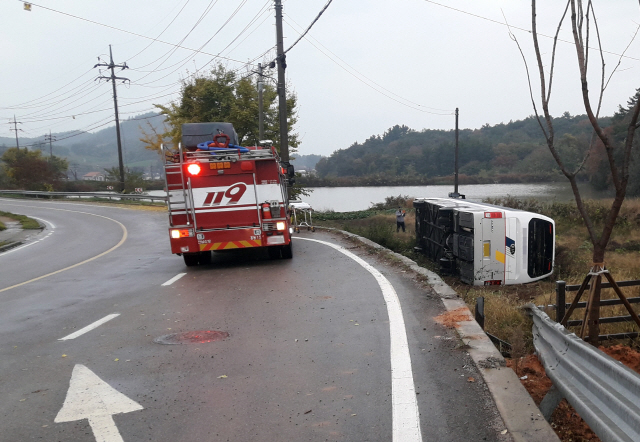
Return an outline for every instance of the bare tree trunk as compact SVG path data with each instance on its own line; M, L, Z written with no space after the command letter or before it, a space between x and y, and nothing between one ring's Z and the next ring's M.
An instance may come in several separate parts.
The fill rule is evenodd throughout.
M547 91L544 66L538 40L536 21L536 0L532 0L532 36L541 84L541 100L544 119L544 125L536 109L535 100L531 97L536 115L550 151L561 171L569 181L576 201L577 207L583 219L593 246L592 264L590 272L583 285L590 279L589 297L581 332L582 338L588 330L590 343L597 346L599 330L600 291L601 275L605 272L611 280L604 264L605 252L626 195L629 176L629 166L635 131L639 126L638 121L640 110L640 98L630 114L621 167L616 164L614 153L615 148L614 141L607 135L598 122L598 115L605 87L604 78L604 59L600 45L600 57L602 65L602 82L599 93L598 112L594 113L591 105L587 75L588 65L590 14L596 27L596 35L600 44L600 38L592 2L591 0L584 9L581 0L568 0L565 10L558 26L551 56L551 67L549 77L549 87ZM607 215L600 236L596 232L595 227L586 209L577 184L576 177L582 166L573 172L567 169L555 145L553 121L549 111L549 104L555 59L557 37L567 12L569 5L571 9L571 24L580 75L581 89L584 107L595 134L601 143L605 151L613 184L615 188L615 197ZM572 309L570 309L562 322L566 324ZM518 45L524 60L524 55L515 36L510 35ZM586 155L581 165L586 162ZM583 294L584 286L579 293ZM586 31L586 39L582 36Z

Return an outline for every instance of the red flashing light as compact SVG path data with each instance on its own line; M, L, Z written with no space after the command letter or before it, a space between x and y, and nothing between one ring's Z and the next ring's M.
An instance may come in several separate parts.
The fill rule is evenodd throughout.
M196 176L197 175L201 172L201 168L199 164L195 163L194 163L187 165L187 169L190 175Z

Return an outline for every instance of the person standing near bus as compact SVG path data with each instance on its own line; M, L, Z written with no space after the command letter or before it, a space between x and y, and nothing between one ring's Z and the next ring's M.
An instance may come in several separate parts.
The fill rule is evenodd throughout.
M401 227L404 233L405 231L405 221L404 221L406 214L406 212L399 207L395 214L396 215L397 227L397 234L399 231Z

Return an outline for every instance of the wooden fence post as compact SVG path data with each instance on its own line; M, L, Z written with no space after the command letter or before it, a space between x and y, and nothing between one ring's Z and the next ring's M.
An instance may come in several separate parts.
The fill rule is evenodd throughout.
M556 322L561 322L565 314L566 308L566 281L556 281Z

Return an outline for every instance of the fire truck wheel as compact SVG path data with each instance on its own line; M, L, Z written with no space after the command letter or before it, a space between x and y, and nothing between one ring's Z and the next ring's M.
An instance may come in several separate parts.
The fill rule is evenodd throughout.
M282 247L282 258L285 259L292 259L292 243L289 243L291 244Z
M281 256L281 251L280 247L268 247L267 249L269 257L272 259L279 259Z
M184 261L186 266L190 267L193 266L197 266L199 262L199 254L193 253L187 253L183 254Z
M201 252L199 258L199 264L203 265L207 265L211 263L212 261L212 255L210 251L204 251L206 252Z

